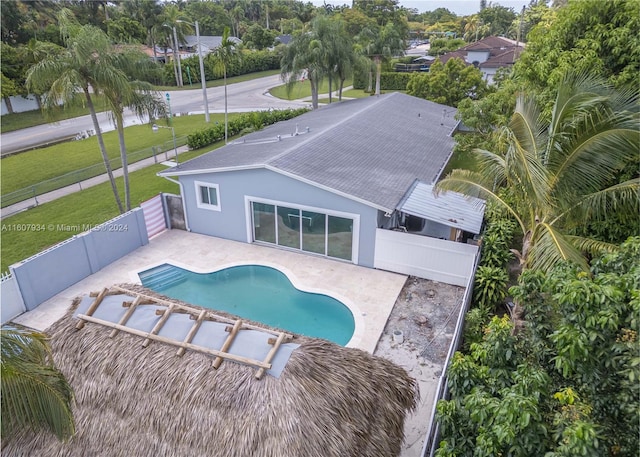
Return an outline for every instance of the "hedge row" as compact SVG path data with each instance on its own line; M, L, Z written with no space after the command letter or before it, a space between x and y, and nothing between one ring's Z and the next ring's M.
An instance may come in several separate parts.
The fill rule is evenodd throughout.
M227 68L227 77L237 76L245 74L268 70L280 69L280 55L274 51L242 51L240 59L229 64ZM199 59L197 55L181 60L181 67L183 75L183 82L185 85L189 84L189 73L193 84L200 83L200 74ZM216 71L214 55L209 54L204 59L205 77L207 81L221 79L223 76ZM175 76L172 62L163 67L163 80L165 85L175 85ZM186 71L188 66L189 72Z
M381 72L381 77L380 82L381 90L406 90L406 87L412 73L388 72ZM354 89L366 90L368 83L368 74L362 73L356 73L354 77L353 85ZM375 73L372 80L372 86L375 86ZM371 88L375 90L375 87Z
M228 121L228 135L231 136L238 134L244 131L252 131L261 129L265 126L296 117L308 111L307 107L295 109L260 111L243 114L233 119ZM224 139L225 129L223 124L217 124L211 127L194 132L187 137L187 144L190 149L197 149L207 146Z

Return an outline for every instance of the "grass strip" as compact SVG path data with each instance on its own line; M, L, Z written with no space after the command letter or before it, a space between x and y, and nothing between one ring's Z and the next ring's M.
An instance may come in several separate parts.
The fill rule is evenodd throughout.
M96 136L81 140L73 141L25 152L2 159L0 172L1 180L0 190L3 196L12 192L31 187L43 182L96 165L94 176L105 172ZM171 129L161 129L154 133L148 124L125 127L125 140L128 152L137 160L141 160L145 155L136 155L135 152L155 146L162 147L162 151L173 148ZM224 122L224 113L212 113L210 124L206 124L204 115L180 116L173 117L174 129L177 138L185 137L182 144L186 143L186 135L212 124ZM102 134L110 160L120 157L117 132L113 131ZM71 184L65 180L58 187L46 188L45 192ZM233 119L241 113L229 113L229 118ZM89 175L80 179L87 179L93 176ZM150 151L146 156L152 156Z
M82 231L82 227L97 225L113 218L119 214L109 182L106 182L33 208L2 220L1 227L0 271L7 271L8 266L25 259ZM155 175L167 167L158 164L130 173L131 195L132 206L136 206L161 192L180 194L178 185ZM222 146L224 141L212 146L179 155L182 162ZM123 178L116 178L118 188L122 196L123 190Z
M311 88L309 80L295 82L289 91L286 84L282 85L270 89L270 94L275 97L286 100L293 100L311 98ZM317 93L321 94L328 94L329 90L328 80L324 79L321 83ZM336 81L332 81L332 91L337 91L339 87ZM343 87L347 87L352 85L352 80L346 80Z

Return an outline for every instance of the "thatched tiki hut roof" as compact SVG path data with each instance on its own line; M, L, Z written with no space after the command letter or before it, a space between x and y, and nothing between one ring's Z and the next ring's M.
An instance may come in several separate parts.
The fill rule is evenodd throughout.
M142 348L142 338L122 331L110 339L111 329L95 323L88 323L80 330L76 330L77 321L70 312L48 330L57 367L65 374L75 392L74 412L77 434L65 443L58 442L53 435L26 430L2 443L2 456L112 456L321 457L384 457L400 455L405 415L415 407L418 395L416 382L401 368L389 361L360 350L345 348L324 340L295 336L294 342L300 345L292 354L279 377L269 376L257 380L255 368L227 360L216 370L212 368L213 356L188 350L181 356L176 355L176 348L154 340L147 348Z

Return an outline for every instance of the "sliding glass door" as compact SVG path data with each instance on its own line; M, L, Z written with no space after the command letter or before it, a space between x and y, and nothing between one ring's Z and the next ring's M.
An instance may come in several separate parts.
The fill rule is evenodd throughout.
M289 206L252 201L251 204L253 220L253 240L268 243L350 261L352 260L354 219Z

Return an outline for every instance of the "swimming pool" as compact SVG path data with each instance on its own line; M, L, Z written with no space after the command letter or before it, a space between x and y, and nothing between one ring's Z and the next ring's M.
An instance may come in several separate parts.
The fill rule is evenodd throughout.
M343 303L327 295L301 291L293 286L285 274L274 268L256 265L244 265L232 267L210 273L197 273L169 264L164 264L138 274L143 286L170 297L211 309L225 311L243 318L254 320L271 326L308 336L327 339L344 346L348 343L354 333L355 325L353 314Z

